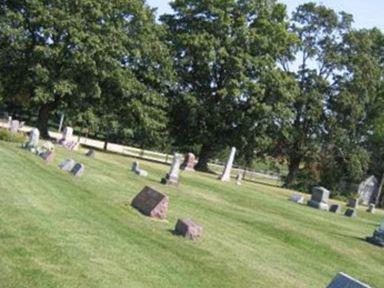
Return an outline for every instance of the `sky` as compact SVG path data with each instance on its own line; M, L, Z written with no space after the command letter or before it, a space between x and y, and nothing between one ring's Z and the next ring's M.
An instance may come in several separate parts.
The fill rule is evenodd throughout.
M329 7L337 11L344 11L353 15L355 20L354 27L357 28L370 28L377 27L384 31L384 19L383 15L384 5L384 0L325 0L319 1L312 1ZM155 8L158 8L157 13L159 15L166 13L171 13L172 11L168 4L169 0L146 0L149 5ZM286 4L289 12L290 13L294 8L303 3L310 2L303 0L280 0L279 2Z

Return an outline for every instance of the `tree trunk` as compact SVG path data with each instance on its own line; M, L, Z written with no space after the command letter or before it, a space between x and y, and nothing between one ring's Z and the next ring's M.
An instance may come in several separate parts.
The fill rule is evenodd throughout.
M295 180L299 170L301 162L301 157L296 155L294 156L290 156L288 168L289 170L289 172L285 180L284 187L289 188L294 183L294 179Z
M205 172L209 172L208 161L209 161L211 156L212 156L212 150L210 145L203 145L199 154L199 158L198 162L195 166L194 169L200 171Z
M383 204L384 206L384 196L383 199L380 204L381 193L382 195L382 190L384 183L384 172L383 175L382 175L380 183L377 194L375 201L375 206L381 205L379 206L384 207Z
M51 110L52 109L50 104L44 104L40 107L38 117L38 121L37 125L40 132L41 137L47 139L51 138L50 137L48 131L48 125L49 117Z

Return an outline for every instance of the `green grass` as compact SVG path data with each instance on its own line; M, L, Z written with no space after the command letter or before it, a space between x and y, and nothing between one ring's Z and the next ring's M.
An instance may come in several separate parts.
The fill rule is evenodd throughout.
M373 216L359 209L359 217L355 219L320 211L295 204L287 200L292 191L268 185L246 182L238 188L234 182L222 183L213 175L183 172L180 186L176 188L160 185L159 180L168 170L168 166L140 161L141 167L150 173L149 178L142 178L129 171L134 159L98 152L95 159L86 158L82 152L74 152L58 149L55 162L48 166L38 157L11 144L0 141L0 287L224 287L325 287L340 270L376 287L384 287L384 251L363 241L376 228L384 214L380 211ZM130 201L146 184L168 194L170 199L168 221L154 221L142 215L130 206ZM191 217L204 226L204 237L195 243L173 235L171 231L179 217ZM72 158L85 164L86 169L82 178L75 178L57 168L57 164L67 158Z

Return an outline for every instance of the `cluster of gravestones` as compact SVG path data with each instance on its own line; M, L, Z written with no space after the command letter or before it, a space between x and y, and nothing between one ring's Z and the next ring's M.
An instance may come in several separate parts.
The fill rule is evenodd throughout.
M46 163L50 163L53 162L55 155L54 151L55 147L53 143L49 141L45 142L40 148L39 145L40 132L37 128L33 128L29 134L29 138L27 142L22 145L23 148L28 150L42 158Z
M164 194L146 186L132 201L131 205L145 215L155 218L162 219L166 219L169 205L169 198ZM182 155L175 153L172 162L169 173L166 174L164 178L161 179L161 183L166 185L177 186L179 185L180 177L180 170L187 171L194 171L194 166L196 162L196 157L191 153L186 154L182 163ZM203 227L191 219L187 218L185 219L178 219L173 232L177 235L181 235L191 240L195 240L201 237L203 232ZM236 152L236 148L232 148L229 158L221 175L219 178L222 181L229 181L234 158ZM139 164L136 160L132 166L131 170L135 173L142 176L147 176L148 172L139 168ZM241 185L241 175L236 178L238 185Z
M65 127L62 133L62 137L58 140L58 143L67 149L71 151L76 150L79 146L79 142L73 140L73 128L71 127Z
M39 145L40 132L37 128L33 128L29 134L29 139L22 147L36 154L42 158L46 163L52 163L54 159L55 155L54 151L55 147L53 143L49 141L44 143L41 148L37 145ZM68 159L63 162L59 164L59 168L70 173L75 176L81 176L85 169L84 165L80 163L76 163L73 159Z
M79 177L84 173L85 167L84 165L80 163L75 163L77 162L72 159L66 159L66 160L59 164L59 168L64 171L68 172L73 175Z
M312 190L312 194L311 198L307 203L308 206L330 212L335 213L340 213L341 209L341 205L337 204L333 204L329 207L328 201L329 199L330 191L322 187L314 187ZM366 240L371 243L380 247L384 247L384 220L383 220L380 227L374 231L373 237L367 237ZM348 201L347 207L349 206L345 212L344 215L348 217L357 217L357 207L359 202L358 199L352 199ZM291 201L300 204L304 204L305 201L302 195L295 194L291 196ZM369 209L368 207L367 212L374 213L375 208L374 204L370 204Z
M131 204L135 208L143 214L152 218L162 219L162 220L167 218L168 209L169 205L169 200L168 196L151 188L146 186L139 194L135 196ZM178 219L178 220L175 226L174 233L177 235L181 235L189 239L194 240L198 239L202 236L203 230L202 226L198 224L194 221L190 219Z

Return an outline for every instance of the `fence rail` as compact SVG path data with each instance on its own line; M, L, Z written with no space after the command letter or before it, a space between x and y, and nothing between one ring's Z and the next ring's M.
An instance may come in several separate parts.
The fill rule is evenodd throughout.
M107 147L107 151L146 160L167 164L171 163L173 159L173 155L128 146L112 143L108 143ZM242 174L244 180L263 181L272 184L280 184L281 178L279 174L262 171L258 171L234 165L230 175L235 178L237 174ZM82 145L96 149L104 149L104 142L102 141L79 136L73 136L73 139L77 141ZM208 164L210 169L218 174L222 172L225 164L218 162L212 162ZM0 128L9 129L8 120L0 119ZM57 132L49 131L50 136L56 139L61 139L61 134ZM34 127L24 126L19 130L23 133L29 133Z

